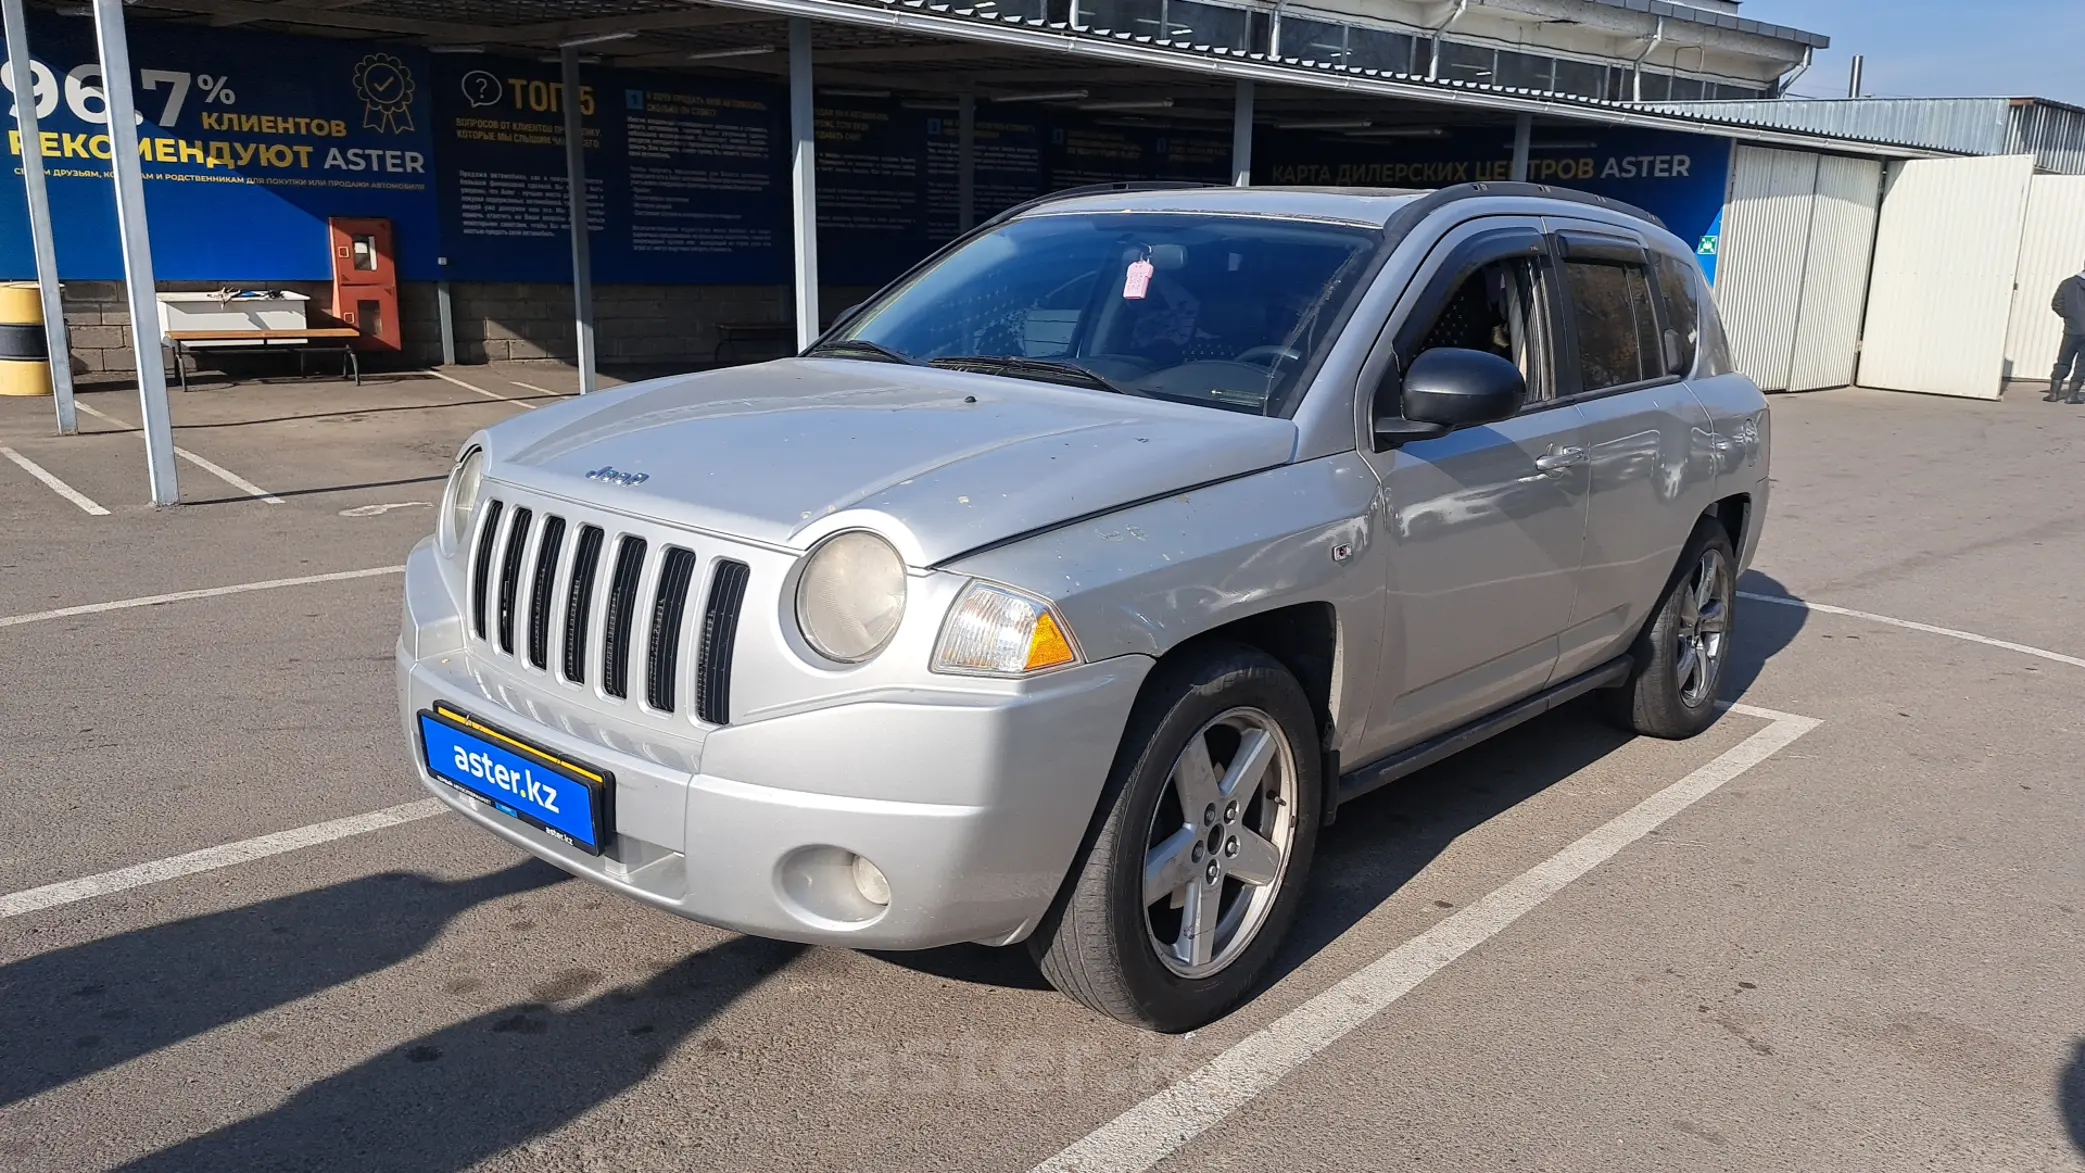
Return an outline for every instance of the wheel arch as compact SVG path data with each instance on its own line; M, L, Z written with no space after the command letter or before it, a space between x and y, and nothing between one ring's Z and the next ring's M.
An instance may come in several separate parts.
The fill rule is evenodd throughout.
M1249 646L1273 658L1295 677L1310 702L1319 739L1323 789L1323 821L1329 825L1336 810L1339 757L1335 749L1337 728L1336 706L1345 677L1343 658L1344 648L1339 609L1335 603L1321 599L1291 603L1220 622L1172 645L1159 656L1159 664L1225 643ZM1156 670L1146 677L1146 688L1159 674Z

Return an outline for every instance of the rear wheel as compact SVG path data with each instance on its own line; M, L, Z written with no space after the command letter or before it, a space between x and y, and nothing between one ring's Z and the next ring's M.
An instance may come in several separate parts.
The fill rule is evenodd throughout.
M1289 927L1313 853L1323 792L1318 743L1310 704L1297 681L1278 662L1253 648L1223 645L1162 665L1133 714L1103 802L1107 804L1053 914L1029 944L1046 978L1060 991L1102 1013L1150 1030L1191 1030L1221 1015L1245 997Z
M1679 569L1633 650L1636 665L1628 683L1608 694L1609 714L1622 726L1640 734L1672 739L1692 737L1707 728L1717 715L1715 705L1731 645L1735 604L1736 556L1724 527L1714 518L1702 518L1685 547Z

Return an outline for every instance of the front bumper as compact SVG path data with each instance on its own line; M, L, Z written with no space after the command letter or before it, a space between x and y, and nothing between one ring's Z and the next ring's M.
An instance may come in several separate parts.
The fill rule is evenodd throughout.
M1008 685L934 676L922 666L916 686L851 696L829 706L722 727L687 726L670 734L567 703L556 682L467 650L434 551L423 545L408 562L405 626L396 657L401 716L420 781L454 809L542 859L672 913L758 936L861 948L923 948L965 941L1012 942L1027 936L1052 902L1090 821L1136 694L1152 660L1129 656ZM590 856L429 775L419 749L414 715L438 700L459 707L547 751L606 768L616 776L616 834L601 856ZM888 878L890 902L880 909L854 896L847 866L855 854L871 860Z

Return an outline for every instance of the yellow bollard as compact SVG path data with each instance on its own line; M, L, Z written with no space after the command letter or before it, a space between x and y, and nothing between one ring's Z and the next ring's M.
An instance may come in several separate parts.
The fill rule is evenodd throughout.
M39 288L35 282L0 282L0 396L49 396L53 392Z

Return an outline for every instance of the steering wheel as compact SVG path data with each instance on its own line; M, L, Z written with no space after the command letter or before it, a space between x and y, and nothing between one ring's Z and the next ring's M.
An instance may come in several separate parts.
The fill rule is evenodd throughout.
M1304 356L1300 351L1294 348L1280 345L1260 345L1248 349L1235 356L1232 361L1245 364L1260 363L1271 368L1281 362L1301 362Z

